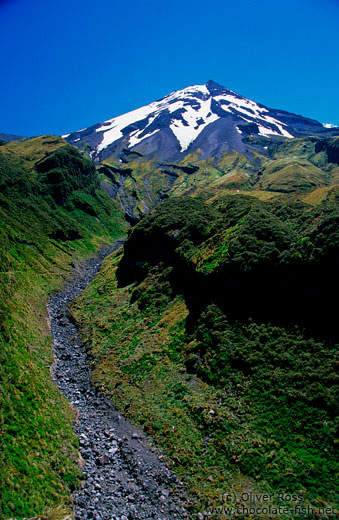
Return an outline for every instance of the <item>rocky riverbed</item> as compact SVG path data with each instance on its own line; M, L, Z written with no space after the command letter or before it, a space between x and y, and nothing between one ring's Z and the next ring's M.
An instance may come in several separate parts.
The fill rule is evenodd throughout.
M74 428L80 442L80 454L86 479L82 488L73 494L75 520L174 520L190 518L184 507L187 501L181 484L165 464L160 453L150 445L144 434L123 418L108 399L92 384L90 374L90 360L80 340L76 326L68 314L68 305L86 286L96 274L106 255L122 246L122 241L118 241L112 246L104 246L98 256L75 268L73 279L67 283L63 291L52 298L48 306L52 336L54 341L55 362L53 368L53 376L58 387L77 411L78 418Z

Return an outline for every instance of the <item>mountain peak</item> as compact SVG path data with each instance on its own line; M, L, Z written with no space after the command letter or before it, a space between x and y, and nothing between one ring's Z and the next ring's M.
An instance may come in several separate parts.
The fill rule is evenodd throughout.
M205 85L193 85L171 93L161 99L122 115L65 136L69 142L82 149L90 150L90 156L96 163L112 156L119 159L126 148L145 156L154 157L161 161L179 161L186 155L198 149L202 158L218 156L228 150L235 150L241 153L248 153L249 148L248 137L253 136L268 139L292 138L326 131L320 123L283 111L268 108L242 96L210 79ZM265 150L258 140L259 151Z
M211 79L207 81L205 85L206 85L207 88L223 88L221 89L225 88L221 85L215 82L215 81Z
M208 80L205 86L208 90L212 96L219 95L227 93L231 93L234 94L234 92L232 90L228 89L221 85L217 83L213 80Z

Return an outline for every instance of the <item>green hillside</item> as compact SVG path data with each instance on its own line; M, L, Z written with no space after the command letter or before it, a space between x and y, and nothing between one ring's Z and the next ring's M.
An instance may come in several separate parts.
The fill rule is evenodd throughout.
M48 326L46 305L51 294L61 287L71 268L80 260L92 256L102 244L112 243L113 238L123 235L126 227L118 204L99 188L97 175L93 164L62 139L51 136L42 137L9 143L0 147L0 252L1 380L1 485L2 495L0 518L31 516L46 513L47 508L70 504L70 490L77 486L81 475L78 466L78 441L72 430L71 422L74 418L72 409L51 381L50 368L52 361L51 339Z

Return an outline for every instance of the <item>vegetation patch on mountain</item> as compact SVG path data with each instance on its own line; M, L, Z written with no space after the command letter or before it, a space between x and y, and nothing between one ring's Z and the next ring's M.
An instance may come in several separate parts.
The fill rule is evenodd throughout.
M215 157L204 157L200 148L188 154L177 164L160 162L156 157L151 158L123 151L119 160L113 156L105 159L99 168L100 178L104 189L119 202L133 224L163 200L179 196L201 196L205 198L220 198L227 194L246 193L261 200L275 199L292 201L301 200L314 191L339 184L339 167L336 159L337 137L309 137L276 141L263 137L246 137L248 148L245 152L227 151ZM315 196L312 203L321 202Z

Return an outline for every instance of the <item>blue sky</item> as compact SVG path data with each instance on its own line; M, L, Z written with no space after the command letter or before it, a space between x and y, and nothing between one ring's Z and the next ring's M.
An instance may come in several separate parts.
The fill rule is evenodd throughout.
M29 136L49 133L62 134L82 128L126 112L160 98L172 91L194 84L201 84L211 79L247 97L273 108L280 108L325 122L339 124L339 42L338 37L339 15L339 0L287 0L280 2L272 0L220 0L208 1L172 0L164 4L156 0L57 0L0 0L0 34L2 79L0 83L0 132Z

